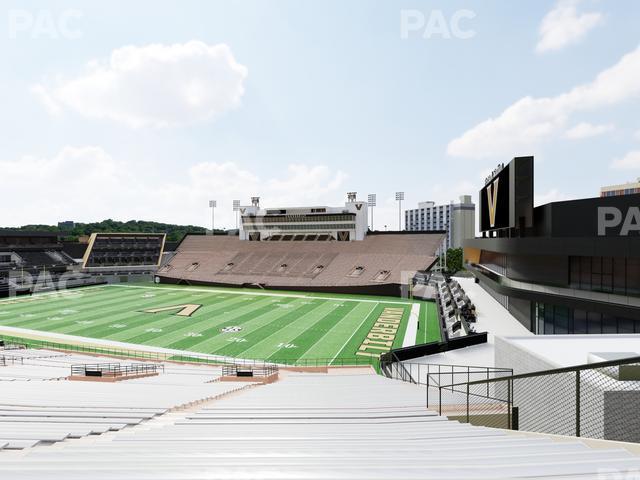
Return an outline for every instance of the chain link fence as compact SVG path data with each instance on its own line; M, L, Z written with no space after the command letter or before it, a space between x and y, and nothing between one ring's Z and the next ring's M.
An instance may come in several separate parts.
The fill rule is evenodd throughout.
M456 420L477 425L552 434L640 443L640 356L626 359L518 375L503 376L438 386L438 408L440 413Z

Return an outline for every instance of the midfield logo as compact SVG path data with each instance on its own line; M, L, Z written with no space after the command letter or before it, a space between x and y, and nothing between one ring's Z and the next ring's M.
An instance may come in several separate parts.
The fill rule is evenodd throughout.
M491 227L495 227L496 220L497 202L498 192L499 178L496 178L492 184L488 185L487 190L486 188L488 206L489 210L489 218Z

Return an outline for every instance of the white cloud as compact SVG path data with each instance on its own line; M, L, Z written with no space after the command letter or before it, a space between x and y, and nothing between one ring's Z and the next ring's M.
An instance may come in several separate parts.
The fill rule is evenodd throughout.
M617 169L640 169L640 151L637 150L628 152L624 157L613 160L611 167Z
M49 112L56 113L67 108L89 118L109 119L134 127L165 127L189 124L214 118L239 106L244 90L243 84L247 74L247 68L236 61L229 47L224 44L208 45L200 41L191 41L183 44L165 45L127 46L113 50L108 61L91 61L87 65L84 72L74 78L60 78L51 85L39 84L31 88Z
M580 2L577 0L560 0L551 11L549 11L543 19L539 29L539 40L536 46L536 52L541 53L560 50L570 45L577 43L585 37L588 32L601 23L603 19L603 15L599 12L578 13L577 7Z
M640 140L640 130L639 130L635 132L634 137L636 140Z
M232 199L240 199L245 204L249 204L249 197L255 195L262 196L262 205L283 206L322 204L328 197L334 201L342 200L346 174L323 166L290 165L280 177L263 178L233 162L218 163L208 162L197 164L189 169L184 179L168 177L164 180L151 179L142 171L137 171L131 165L115 159L102 149L94 146L73 147L67 146L54 156L43 158L26 156L16 160L0 161L0 170L3 174L4 193L9 202L20 207L0 210L0 225L8 226L29 223L55 224L58 220L92 221L112 218L120 220L141 219L163 221L182 224L210 225L209 199L217 199L216 226L235 227L235 215L232 209Z
M497 117L485 120L451 141L447 147L447 154L454 156L473 158L500 157L530 154L539 143L561 135L571 115L576 112L599 109L634 99L640 95L640 47L624 56L613 66L601 72L591 82L577 86L567 92L556 96L535 98L528 96L520 99L507 108Z
M594 125L587 122L582 122L569 129L565 133L565 137L569 139L576 140L583 139L600 135L614 130L614 126L611 124Z

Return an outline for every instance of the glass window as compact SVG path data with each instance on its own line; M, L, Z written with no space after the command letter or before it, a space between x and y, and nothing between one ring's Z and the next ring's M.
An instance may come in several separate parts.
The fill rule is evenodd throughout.
M544 332L544 334L554 334L554 307L551 305L546 305L545 308Z
M587 334L587 313L583 310L575 309L573 317L573 333L578 334Z
M626 281L627 295L636 295L640 294L640 259L636 258L627 258Z
M602 334L602 319L600 313L592 312L588 312L587 317L588 330L587 334Z
M634 321L630 319L626 318L618 318L618 333L624 334L627 333L634 333Z
M591 261L590 257L581 257L580 272L580 288L582 289L589 290L591 287Z
M607 334L614 334L618 333L617 319L610 315L602 315L602 333Z
M580 289L580 257L570 257L570 287L576 289Z
M613 260L613 292L617 294L626 295L626 263L625 258L615 257Z
M555 306L554 309L555 324L554 333L557 334L565 334L569 333L568 328L569 311L568 307Z

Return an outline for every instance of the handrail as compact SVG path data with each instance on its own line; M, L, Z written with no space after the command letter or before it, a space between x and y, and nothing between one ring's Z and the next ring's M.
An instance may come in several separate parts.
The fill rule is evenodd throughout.
M102 364L77 364L71 365L71 376L90 376L91 373L99 373L99 376L130 376L151 373L156 373L160 370L164 371L164 365L139 363L137 364L122 365L118 363L106 363Z
M20 342L21 348L36 348L80 352L92 354L161 361L187 363L208 364L212 365L239 364L251 365L265 363L264 359L213 358L215 354L200 354L191 352L177 353L169 353L111 347L107 346L95 346L79 344L69 344L44 340L32 339L24 337L5 335L0 335L0 341ZM266 359L268 363L297 367L363 366L372 365L376 370L379 366L379 358L355 357L315 358L283 359Z
M491 379L466 382L448 385L450 387L465 385L474 385L484 383L489 383L507 380L515 380L555 374L569 373L586 370L617 366L633 363L640 363L640 356L623 359L579 365L570 367L564 367L555 369L551 369L514 375L507 377L502 377Z

